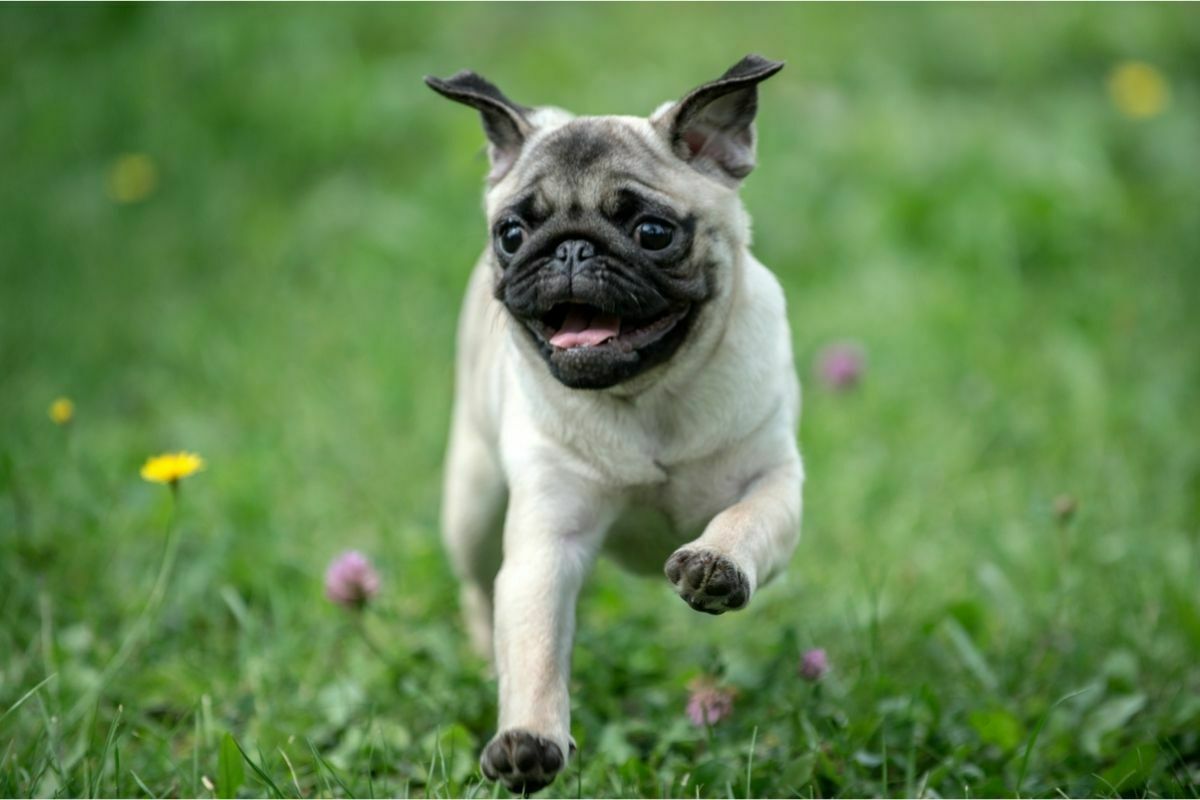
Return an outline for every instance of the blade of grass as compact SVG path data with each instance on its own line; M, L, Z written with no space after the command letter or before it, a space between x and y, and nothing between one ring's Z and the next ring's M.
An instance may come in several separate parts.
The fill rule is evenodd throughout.
M753 797L751 790L751 786L752 770L755 752L758 726L756 725L753 729L749 752L748 761L746 769L746 783L745 796L749 798Z
M1015 788L1015 796L1022 797L1022 788L1027 772L1029 762L1033 748L1042 730L1046 724L1052 712L1060 705L1070 699L1091 690L1096 687L1088 686L1061 697L1043 713L1031 734L1023 754Z
M15 739L10 739L3 756L0 760L0 771L2 771L7 764L12 753L13 748L15 745Z
M43 687L57 676L57 673L52 673L42 680L23 695L0 716L0 723L3 723L6 718L18 709L36 693Z
M326 795L332 797L332 786L326 773L321 768L323 761L317 752L312 742L306 736L305 742L308 746L314 758L314 769L324 785Z
M889 758L886 731L886 718L885 725L881 731L882 747L882 788L881 795L885 797L888 796L889 775Z
M280 747L276 747L282 757L287 767L295 789L297 798L303 797L303 792L298 782L297 776L293 765L285 751Z
M437 747L437 751L440 763L443 783L443 790L448 792L449 784L449 778L446 763L446 758L444 750L442 747L440 735L439 737ZM451 755L453 756L453 750L451 750Z
M431 755L429 766L427 770L426 787L426 791L428 794L429 788L433 784L434 776L438 753L440 749L441 735L440 725L436 730L435 739L435 746L434 751Z
M348 798L355 798L354 794L344 782L331 765L326 762L320 754L311 740L306 737L304 738L319 766L324 767L343 791Z
M237 793L244 781L244 770L242 766L242 750L230 732L225 732L218 750L218 775L217 788L220 796L224 798L237 798Z
M274 798L283 798L283 793L265 771L252 759L248 755L245 750L235 738L231 739L245 761L273 793ZM260 751L260 759L263 757Z
M36 788L40 783L47 770L50 768L51 760L48 756L41 760L40 769L31 778L27 786L26 795L32 797Z
M181 537L178 519L180 502L177 484L172 484L173 489L170 510L166 525L166 540L159 568L149 594L139 614L127 631L117 651L102 670L96 684L84 693L65 716L74 724L102 694L136 649L143 644L143 640L151 629L164 601L169 580L178 556Z
M47 742L48 762L63 785L67 784L68 780L66 772L63 767L59 750L61 745L55 721L51 717L40 695L36 697L39 711L42 717L47 736Z
M131 768L130 773L139 787L146 795L154 800L157 800L158 795L153 792L145 783L137 773Z
M391 765L396 763L387 737L383 735L383 731L377 727L378 737L383 750L384 759L386 764ZM388 774L386 770L384 773L382 787L384 796L389 797L394 796L394 792L388 791Z
M1169 748L1175 758L1176 762L1184 768L1183 777L1181 781L1179 775L1173 768L1172 772L1180 789L1180 794L1190 796L1200 796L1197 785L1193 782L1187 772L1187 761L1175 745L1169 738L1163 737L1158 742L1159 746ZM1187 784L1186 789L1184 786L1184 780Z
M374 775L375 742L373 737L368 736L368 745L366 757L367 770L368 796L369 800L375 800L375 791L373 773Z
M200 749L202 745L202 737L200 711L199 707L196 708L194 719L194 738L192 752L192 791L194 796L199 797L202 786L200 780L200 773L199 769L200 757Z
M91 797L98 797L101 782L104 771L104 765L107 760L108 754L113 744L123 711L123 705L118 705L117 711L111 723L98 763L97 771L92 784L91 791Z

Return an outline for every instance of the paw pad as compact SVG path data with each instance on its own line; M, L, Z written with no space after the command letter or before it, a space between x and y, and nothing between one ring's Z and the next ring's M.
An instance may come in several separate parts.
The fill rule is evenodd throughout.
M564 763L560 747L546 738L518 728L498 733L484 750L480 760L482 771L488 779L501 781L509 791L527 795L543 788L551 783Z
M667 560L664 571L676 591L693 609L711 614L719 614L745 606L749 600L750 592L749 582L742 570L729 558L714 551L703 549L678 550Z

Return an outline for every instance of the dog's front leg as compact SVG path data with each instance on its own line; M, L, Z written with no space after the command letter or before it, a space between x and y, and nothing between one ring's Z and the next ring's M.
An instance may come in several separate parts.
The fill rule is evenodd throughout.
M549 784L565 764L571 747L568 684L577 595L613 516L602 499L560 474L513 487L505 523L503 562L495 584L495 658L499 682L499 731L481 754L481 769L490 779L503 781L509 791L530 793Z
M798 454L767 472L751 485L742 499L715 516L700 537L678 549L666 562L664 571L679 595L695 610L715 615L744 607L755 590L785 566L799 537L801 502L802 469Z

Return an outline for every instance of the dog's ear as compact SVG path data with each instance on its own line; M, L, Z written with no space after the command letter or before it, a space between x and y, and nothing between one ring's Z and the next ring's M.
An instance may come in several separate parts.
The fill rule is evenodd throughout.
M494 184L501 180L514 164L528 135L534 130L527 117L531 110L512 101L490 82L472 71L464 70L446 79L428 76L424 78L426 84L435 91L449 99L471 106L481 113L484 131L489 143L488 151L491 167L488 177L489 183Z
M754 120L757 109L757 85L782 69L785 64L751 54L732 66L719 78L694 89L677 102L652 117L651 121L666 139L673 152L699 170L728 182L737 183L755 167L755 138Z

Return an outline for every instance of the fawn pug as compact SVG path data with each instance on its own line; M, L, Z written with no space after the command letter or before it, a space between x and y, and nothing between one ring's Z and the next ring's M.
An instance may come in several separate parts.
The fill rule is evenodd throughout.
M803 472L796 442L800 399L783 293L774 275L749 252L750 224L737 189L755 164L757 85L783 68L781 63L750 54L720 76L645 117L615 116L576 117L557 108L520 106L472 71L426 81L436 92L479 110L487 137L490 166L485 197L488 243L471 276L459 323L455 397L445 475L442 532L462 588L462 608L474 645L494 660L499 682L499 730L480 756L483 773L516 791L534 791L552 782L572 750L568 688L576 598L593 560L602 549L630 568L660 570L691 608L712 614L744 608L758 588L786 565L799 536Z

